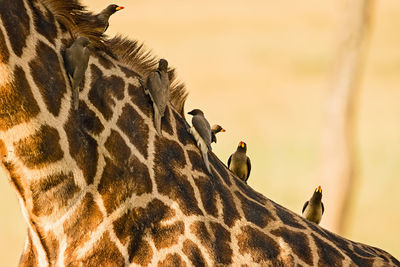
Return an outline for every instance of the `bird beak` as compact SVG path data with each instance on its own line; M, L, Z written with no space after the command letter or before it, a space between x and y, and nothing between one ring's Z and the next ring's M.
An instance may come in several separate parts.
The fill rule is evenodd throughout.
M244 143L241 141L240 140L239 146L243 148L244 148Z
M221 132L226 132L226 130L225 129L221 129Z
M119 6L114 10L118 11L122 9L124 9L124 7L123 6Z
M321 186L317 186L319 187L316 189L316 193L317 192L323 193L322 192Z

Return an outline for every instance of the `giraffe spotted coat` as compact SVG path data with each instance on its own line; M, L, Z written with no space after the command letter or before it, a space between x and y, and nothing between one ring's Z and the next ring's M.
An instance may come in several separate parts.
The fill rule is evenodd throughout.
M138 43L121 38L99 40L92 50L88 68L81 87L79 109L75 112L71 105L71 92L64 68L62 53L72 42L71 36L85 35L84 15L90 16L73 0L0 0L0 148L2 164L19 199L28 229L27 239L20 262L21 266L233 266L400 266L400 262L383 250L345 239L307 221L256 192L231 174L215 155L210 154L211 175L206 171L194 139L186 131L187 125L181 114L186 93L179 84L172 87L170 102L162 122L163 136L157 136L153 124L151 103L141 87L138 78L143 77L155 68L156 60L149 59ZM73 28L74 17L76 22L83 27ZM109 53L111 45L115 54Z

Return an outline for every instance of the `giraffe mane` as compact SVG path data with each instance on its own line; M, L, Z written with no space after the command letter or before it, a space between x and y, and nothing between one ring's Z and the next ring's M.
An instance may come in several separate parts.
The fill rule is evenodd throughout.
M73 40L80 36L85 36L89 38L93 48L102 50L110 56L120 61L129 67L134 69L142 75L142 77L146 77L152 71L157 68L159 58L153 54L151 50L146 48L144 44L136 40L132 40L127 37L120 35L111 38L94 31L92 23L90 19L95 15L77 0L40 0L44 5L52 11L56 19L70 34ZM168 73L171 84L170 91L170 102L178 113L180 113L184 119L184 106L188 96L188 92L183 82L177 80L176 70L170 67Z

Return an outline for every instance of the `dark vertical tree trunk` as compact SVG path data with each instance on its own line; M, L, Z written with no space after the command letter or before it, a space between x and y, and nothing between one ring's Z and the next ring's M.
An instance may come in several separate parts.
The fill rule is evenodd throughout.
M325 188L323 199L326 209L323 220L323 225L332 231L343 234L346 230L349 214L357 193L356 186L357 182L356 155L356 129L358 102L362 74L367 51L372 23L372 15L374 8L374 0L344 0L344 7L341 14L343 14L339 38L339 51L335 58L330 93L328 100L325 131L323 136L322 165L322 184Z

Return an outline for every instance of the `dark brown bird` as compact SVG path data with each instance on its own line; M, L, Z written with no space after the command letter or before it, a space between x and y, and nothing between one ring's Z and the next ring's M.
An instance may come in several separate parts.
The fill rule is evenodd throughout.
M240 141L236 151L229 157L228 162L228 168L242 180L246 182L247 183L251 170L251 162L249 158L246 154L247 150L247 144L242 141Z
M318 186L314 192L312 196L309 201L306 201L303 207L302 212L303 217L312 222L319 224L321 220L322 216L324 212L324 206L321 200L322 198L322 191L321 186Z
M66 49L64 60L67 73L71 81L72 86L72 90L73 108L77 111L79 104L79 87L84 77L87 68L90 55L89 49L86 47L91 43L87 37L80 37L76 39L70 47Z
M96 25L95 31L100 33L101 34L102 34L108 29L109 25L109 20L110 16L114 14L116 12L122 9L124 9L124 7L113 4L112 4L108 6L98 14L93 17L93 21L94 25Z
M153 103L154 115L154 122L156 130L159 135L162 135L161 128L161 120L164 115L169 99L170 89L170 83L168 75L168 61L164 59L160 59L158 69L150 73L146 80L145 91L150 97Z
M212 137L212 141L211 142L217 143L216 134L220 132L225 132L226 130L221 127L222 126L215 124L217 125L213 125L211 128Z
M195 109L187 113L193 115L192 122L192 126L189 130L195 139L200 150L206 167L209 173L211 173L208 157L208 151L212 151L211 144L211 128L209 123L205 117L203 112L199 109Z

